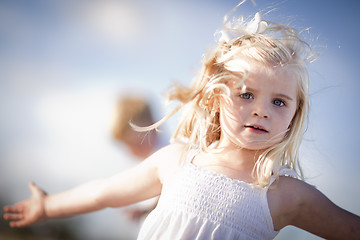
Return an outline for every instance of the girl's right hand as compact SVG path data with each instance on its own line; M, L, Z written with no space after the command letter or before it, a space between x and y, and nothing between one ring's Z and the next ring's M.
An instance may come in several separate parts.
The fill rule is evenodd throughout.
M31 197L28 199L11 206L4 206L4 219L11 222L8 224L12 227L22 227L30 225L47 219L44 204L47 194L33 183L29 183L29 187L31 192Z

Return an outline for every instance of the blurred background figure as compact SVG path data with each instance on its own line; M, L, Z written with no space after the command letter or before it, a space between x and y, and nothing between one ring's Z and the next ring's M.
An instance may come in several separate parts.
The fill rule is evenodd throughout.
M151 131L144 134L144 133L134 131L129 124L129 121L139 126L148 126L154 123L152 114L149 103L142 97L133 95L135 96L127 96L119 98L116 104L115 109L114 119L112 129L112 134L115 139L120 142L124 143L131 153L138 158L143 159L153 153L157 146L157 134L155 131Z
M43 223L30 227L22 229L10 229L3 220L0 223L0 239L19 239L23 240L30 239L62 239L66 240L89 239L98 239L99 236L104 236L104 239L135 239L139 228L146 217L155 207L158 201L158 197L151 199L116 210L110 209L98 213L67 219ZM137 132L130 126L130 122L138 126L148 126L154 123L154 117L156 114L151 105L155 105L155 100L144 94L131 94L122 94L113 101L112 107L109 107L112 113L108 115L104 115L103 118L112 118L110 126L106 134L116 148L116 162L111 166L101 166L100 173L107 168L112 168L116 171L120 168L129 168L139 163L155 151L166 144L169 140L169 137L165 131L158 132L154 130L146 132ZM124 229L117 232L112 230L112 227L108 228L113 233L102 233L95 235L90 231L84 229L91 229L93 225L100 229L102 228L98 221L103 221L105 225L116 226L120 229ZM82 171L92 170L84 166ZM56 178L49 181L62 181ZM105 153L104 151L104 156L112 156ZM5 204L0 201L2 207ZM98 162L104 160L99 158ZM39 184L43 185L40 179ZM103 149L101 145L97 147ZM104 162L107 163L106 158Z
M142 161L150 155L156 150L165 145L165 141L161 141L158 133L153 130L145 133L136 131L130 126L129 121L138 126L149 126L154 123L155 123L149 102L143 97L135 95L130 95L128 96L120 97L115 106L112 128L112 135L114 139L125 145L130 152L136 157L138 161ZM126 208L125 214L126 213L131 220L140 220L140 224L150 212L154 209L158 201L158 197L147 200Z

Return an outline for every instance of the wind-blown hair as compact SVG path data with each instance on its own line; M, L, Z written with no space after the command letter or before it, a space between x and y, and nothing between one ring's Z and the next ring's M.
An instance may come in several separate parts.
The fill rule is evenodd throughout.
M230 100L230 90L228 86L228 82L235 79L240 79L240 85L251 73L248 62L253 61L269 67L283 68L292 73L297 78L297 108L288 130L281 142L265 150L257 161L253 172L260 186L264 187L268 186L272 175L278 177L281 166L287 166L297 171L298 175L302 177L302 172L298 162L299 150L306 124L308 108L308 76L306 65L312 58L311 50L307 43L301 40L295 30L291 27L268 22L266 30L261 33L243 34L229 44L223 41L218 43L218 46L204 57L202 67L190 86L186 87L179 85L174 85L168 96L169 100L178 100L182 104L174 112L183 107L183 114L173 136L174 139L186 140L188 150L194 147L206 152L211 144L215 144L220 138L222 132L219 117L219 107L221 97ZM238 30L243 32L246 26Z
M175 139L187 138L188 149L197 145L201 150L206 151L209 146L220 139L221 129L219 118L219 106L221 97L229 99L230 93L227 83L235 78L245 81L251 71L247 62L254 61L269 67L278 67L290 69L297 80L297 108L287 133L281 142L265 150L257 161L254 171L261 186L268 186L272 174L278 177L278 172L281 166L286 166L296 170L300 177L302 173L298 160L300 147L306 123L308 108L308 76L305 64L311 59L311 50L308 45L299 38L295 30L287 26L270 23L264 33L241 36L230 45L225 42L221 42L212 53L208 54L204 59L202 67L198 75L194 80L190 87L174 86L169 96L169 100L178 100L185 106L185 110L174 135Z

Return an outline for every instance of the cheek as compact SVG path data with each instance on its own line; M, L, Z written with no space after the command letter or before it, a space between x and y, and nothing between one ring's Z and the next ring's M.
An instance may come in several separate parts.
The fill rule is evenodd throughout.
M282 109L275 112L276 118L273 118L273 127L277 129L273 129L277 132L283 132L287 131L290 127L293 119L294 114L291 112Z
M234 104L223 104L220 108L220 116L226 124L227 123L235 124L240 124L242 121L244 114L245 108L242 106L233 101Z
M287 130L288 129L290 128L295 117L295 111L290 111L292 112L288 113L283 116L284 122L284 128L285 126Z
M235 113L237 112L232 111L232 107L228 105L227 105L220 107L220 124L222 132L227 135L237 132L238 128L239 130L240 123L238 114Z

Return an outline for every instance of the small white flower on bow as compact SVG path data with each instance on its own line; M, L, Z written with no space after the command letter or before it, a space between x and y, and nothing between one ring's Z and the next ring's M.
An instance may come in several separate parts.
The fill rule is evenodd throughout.
M224 24L224 29L220 31L221 36L219 40L219 42L225 41L227 44L231 44L237 40L239 38L246 35L259 34L260 34L266 30L268 25L267 22L263 21L259 12L257 12L252 20L245 26L243 15L236 19L233 19L231 22L229 21Z

